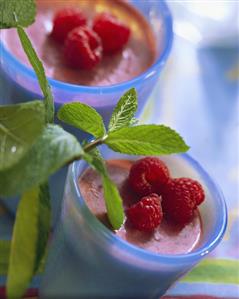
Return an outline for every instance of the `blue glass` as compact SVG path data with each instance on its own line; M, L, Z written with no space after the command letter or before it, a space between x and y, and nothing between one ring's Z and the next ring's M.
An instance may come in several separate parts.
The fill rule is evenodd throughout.
M98 220L90 211L85 203L78 186L78 178L88 165L83 161L74 162L69 168L64 194L62 214L52 241L45 271L40 288L40 295L44 298L57 298L61 296L71 298L132 298L158 298L165 293L172 284L189 271L219 244L225 232L227 221L227 211L223 195L220 190L205 170L193 159L188 154L173 155L162 158L169 167L172 176L189 177L199 180L203 185L207 199L199 208L202 221L202 235L199 245L191 253L175 255L157 254L140 248L128 243L117 236L102 224ZM105 159L134 159L135 157L115 153L103 147L103 155Z
M131 80L118 84L108 86L96 87L83 86L66 83L49 78L48 79L51 86L54 98L56 112L64 102L80 101L92 106L101 114L106 124L107 124L113 109L122 94L132 87L136 87L138 94L138 105L137 116L139 117L149 96L158 80L160 74L170 53L173 38L172 25L172 18L169 9L164 1L157 1L153 0L143 1L134 0L130 1L145 17L150 23L155 34L157 49L157 55L155 63L142 74ZM4 87L1 94L0 103L7 104L42 98L41 93L34 71L20 61L11 53L6 48L3 42L0 42L0 51L1 55L0 79ZM53 224L56 221L63 192L64 181L66 176L66 171L62 171L51 178L51 192L53 200ZM72 133L80 140L89 137L79 130L61 123L64 128ZM18 199L4 200L4 202L7 208L13 213L15 213Z

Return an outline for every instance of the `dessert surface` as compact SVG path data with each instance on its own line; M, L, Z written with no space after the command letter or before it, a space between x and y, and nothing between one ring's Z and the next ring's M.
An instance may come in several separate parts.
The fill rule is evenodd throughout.
M134 228L128 220L126 220L123 226L115 232L119 237L130 243L139 247L156 253L169 254L183 254L191 252L199 243L202 232L201 221L198 211L196 211L191 221L185 225L181 225L175 224L165 219L162 222L154 231L150 232L140 231ZM106 209L103 194L101 179L99 175L93 170L89 168L83 173L79 179L79 183L80 191L90 210L100 221L109 226L107 219ZM138 201L138 198L129 186L128 179L129 171L134 161L126 160L109 160L107 163L107 167L110 177L118 187L123 200L124 208L126 209L133 204Z

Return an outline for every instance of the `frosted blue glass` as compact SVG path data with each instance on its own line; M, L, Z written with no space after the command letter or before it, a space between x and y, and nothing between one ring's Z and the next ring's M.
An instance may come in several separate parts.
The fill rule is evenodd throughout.
M61 217L52 240L46 270L42 279L40 293L43 298L57 298L63 296L70 298L158 298L165 293L172 284L189 271L219 244L224 234L227 222L227 212L225 202L221 191L203 168L193 159L188 154L174 155L164 158L174 176L172 165L178 165L180 176L188 176L200 180L205 189L206 199L199 209L202 220L202 236L199 244L191 253L177 255L157 254L140 248L128 243L117 236L102 224L98 220L89 210L82 197L78 185L78 178L87 166L84 161L75 162L70 166L66 183ZM118 159L125 158L134 159L135 157L117 154L103 146L103 155L105 159Z

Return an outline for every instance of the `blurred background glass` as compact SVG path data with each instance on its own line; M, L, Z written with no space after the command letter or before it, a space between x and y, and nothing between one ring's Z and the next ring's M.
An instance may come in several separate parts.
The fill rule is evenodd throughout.
M236 42L238 45L238 33L239 29L238 10L238 1L223 0L225 1L217 0L194 0L190 1L184 0L174 1L168 1L175 18L174 28L177 35L182 37L201 46L213 45L224 46L235 46Z

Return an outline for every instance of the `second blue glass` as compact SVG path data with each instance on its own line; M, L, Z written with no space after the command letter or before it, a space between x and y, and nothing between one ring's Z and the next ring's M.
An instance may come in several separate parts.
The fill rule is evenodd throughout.
M227 213L223 195L210 177L202 167L187 154L167 156L163 159L168 166L173 177L190 177L200 181L204 188L206 197L205 201L199 208L202 221L202 235L199 245L190 253L174 255L164 254L157 254L137 247L121 239L106 227L90 212L81 194L78 184L79 177L88 165L83 161L73 163L69 169L66 185L61 218L52 241L45 274L42 279L40 293L43 298L56 298L61 296L71 298L144 298L157 299L165 293L171 285L190 270L218 245L224 234L227 221ZM130 156L122 155L112 152L104 147L103 152L104 159L135 159Z

